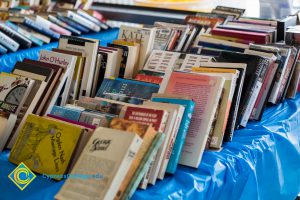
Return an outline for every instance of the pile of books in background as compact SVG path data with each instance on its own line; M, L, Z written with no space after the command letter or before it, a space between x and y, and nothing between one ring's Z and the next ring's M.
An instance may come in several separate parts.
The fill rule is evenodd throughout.
M64 174L88 174L92 176L88 180L68 179L57 195L57 199L89 198L110 199L129 199L137 188L146 189L148 184L154 185L156 181L164 179L165 174L174 174L178 164L198 168L205 148L220 152L224 141L231 141L235 130L246 126L249 120L259 121L267 104L278 104L286 98L295 98L300 74L299 52L295 43L286 44L278 41L278 25L276 21L257 19L240 18L244 10L222 7L218 7L211 13L186 17L186 24L176 24L157 22L152 26L135 27L121 26L118 38L106 46L102 46L100 41L61 34L58 47L51 51L41 50L38 61L26 59L16 64L11 74L0 73L1 141L0 151L4 148L12 148L9 160L16 164L23 162L33 171L41 174L56 175L51 177L57 180L64 178Z
M3 21L0 22L0 54L5 54L9 52L14 52L20 49L24 49L36 46L41 46L43 45L59 39L61 35L80 35L90 33L96 33L102 30L106 30L110 28L110 26L106 24L106 19L98 11L80 9L72 10L58 9L54 6L45 10L41 9L41 10L32 9L32 7L24 8L15 7L8 10L0 11L0 17Z

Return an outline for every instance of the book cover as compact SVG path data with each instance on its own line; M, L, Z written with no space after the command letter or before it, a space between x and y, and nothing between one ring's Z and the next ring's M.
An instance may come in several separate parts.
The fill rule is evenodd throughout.
M71 27L76 30L80 32L82 33L80 34L88 33L89 31L89 29L81 25L70 19L59 14L58 13L57 18Z
M7 35L9 37L13 40L17 42L20 46L20 48L30 48L32 44L32 42L21 34L11 28L4 23L0 23L0 31Z
M13 40L9 37L0 31L0 44L4 46L5 48L9 49L9 50L14 52L18 50L20 46L20 44Z
M112 114L97 112L99 111L90 110L86 110L82 112L80 116L79 121L80 122L92 125L98 127L109 127L109 125L113 118L115 118L119 116L117 115Z
M126 98L127 97L132 98L131 100L138 99L145 100L149 100L151 97L152 93L157 93L159 89L159 85L132 80L117 78L113 79L109 79L105 78L101 86L98 91L96 96L106 98L112 95L108 95L110 94L119 94L120 99L122 97ZM131 102L130 99L129 101L124 101L127 102ZM122 99L119 100L123 101Z
M66 171L71 160L72 156L82 132L83 128L66 123L30 114L27 118L25 123L20 131L19 135L9 157L9 161L18 165L21 161L32 170L35 172L42 174L52 174L63 175ZM62 178L58 178L59 181Z
M66 16L79 24L95 32L99 32L101 28L99 27L101 26L99 26L93 22L87 19L76 13L71 11L67 11L67 15Z
M66 35L71 35L71 32L55 24L40 16L36 16L36 20L35 21L36 23L44 28L49 29L59 34Z
M187 95L195 101L195 111L192 117L188 133L184 141L184 146L181 152L180 159L179 163L188 166L197 168L201 160L205 147L209 132L211 128L213 120L217 107L219 100L221 96L225 80L223 77L211 76L199 74L188 74L177 72L172 72L170 78L164 78L162 85L166 85L166 87L162 87L159 92L159 93ZM176 164L176 162L172 164Z
M17 120L17 115L13 114L8 112L0 111L0 151L1 153L5 146L9 138L12 133L14 127Z
M29 78L24 77L15 75L11 75L2 73L0 75L0 109L11 113L18 114L20 111L26 99L32 88L35 81Z
M96 130L89 140L73 169L70 173L75 174L89 174L90 178L80 181L73 179L68 179L55 197L57 199L71 199L94 198L96 195L98 199L109 200L113 199L117 193L142 143L142 139L134 133L130 132L99 127Z
M49 15L48 18L49 21L57 25L62 27L67 30L76 35L80 35L81 33L80 31L70 26L66 23L51 15Z
M54 39L58 39L60 38L60 34L48 29L42 27L34 21L27 17L24 17L24 21L23 24L28 27L42 34L44 34L49 37Z

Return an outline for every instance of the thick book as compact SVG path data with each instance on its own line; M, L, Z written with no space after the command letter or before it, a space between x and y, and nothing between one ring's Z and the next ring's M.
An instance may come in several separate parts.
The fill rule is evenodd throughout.
M151 98L152 93L157 93L159 89L159 85L132 80L117 78L113 79L109 79L105 78L103 82L97 93L97 97L107 98L130 103L137 104L142 104L143 101L148 100Z
M193 99L196 103L195 107L195 111L192 117L190 127L187 135L185 139L184 146L181 152L180 159L179 163L188 166L197 168L199 166L205 147L206 143L212 124L213 120L218 104L219 100L221 96L225 80L223 77L211 76L199 74L189 74L177 72L172 72L169 78L165 77L161 86L159 93L174 94L186 95Z
M92 86L94 78L95 67L96 63L98 46L100 42L99 41L99 40L88 39L70 36L61 36L59 41L59 45L58 47L59 49L68 50L85 53L86 57L81 85L79 97L88 96L90 96L92 91Z
M25 123L20 131L19 135L9 157L9 161L17 165L22 162L33 171L42 174L54 174L58 175L55 179L60 180L63 174L67 171L69 163L71 162L73 153L75 149L83 130L82 127L63 122L30 114L27 118Z
M126 176L121 185L117 194L114 199L116 200L121 198L123 195L126 189L130 183L134 175L142 161L142 160L150 149L152 143L157 133L153 128L151 125L148 125L122 119L116 118L114 118L111 122L109 128L126 131L132 132L137 134L143 141L138 152L137 153L135 158L131 165L129 170L126 175Z
M89 140L73 169L70 174L90 174L91 178L80 181L73 179L67 179L63 186L54 198L59 200L64 199L74 199L93 198L97 197L97 199L110 200L115 197L136 155L142 143L142 139L137 134L130 132L98 127ZM97 174L101 176L97 178L93 178L92 175L97 175Z
M168 152L169 160L166 170L167 174L168 173L174 174L176 170L180 157L183 147L186 136L187 135L191 120L192 114L194 113L195 103L190 99L167 98L163 97L155 97L151 99L154 102L160 102L165 103L176 104L184 106L185 109L182 118L174 143L173 147L171 152Z

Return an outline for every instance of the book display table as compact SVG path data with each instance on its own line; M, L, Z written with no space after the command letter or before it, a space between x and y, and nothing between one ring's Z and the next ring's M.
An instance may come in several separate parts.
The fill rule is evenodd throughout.
M179 166L174 176L168 176L162 181L158 181L156 185L144 191L138 190L133 197L133 199L205 199L205 200L228 199L232 200L237 199L270 199L274 200L279 199L294 200L300 190L300 94L293 100L287 100L277 106L273 106L266 109L261 122L254 122L248 123L247 128L242 129L235 132L232 143L224 143L222 151L206 151L203 156L202 161L198 169L188 168L190 167ZM63 184L63 181L59 182L47 179L42 175L37 175L37 177L25 190L21 191L7 176L17 167L8 161L9 151L4 151L0 156L0 200L8 200L12 199L19 200L52 200ZM0 61L1 71L9 72L16 62L24 58L37 59L38 53L40 49L49 49L57 46L57 43L52 43L41 47L37 47L27 50L23 50L0 57ZM114 29L96 34L87 35L87 37L100 39L102 45L111 40L117 37L118 29Z

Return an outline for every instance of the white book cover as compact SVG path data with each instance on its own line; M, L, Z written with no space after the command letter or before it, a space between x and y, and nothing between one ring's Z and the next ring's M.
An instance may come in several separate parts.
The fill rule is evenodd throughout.
M164 77L162 85L166 85L161 89L160 88L159 93L171 94L184 95L188 96L194 100L195 104L195 109L191 121L190 125L181 154L179 164L197 168L199 166L207 141L219 100L221 96L225 80L223 77L203 75L201 74L190 74L178 72L172 72L169 78Z
M50 29L60 34L69 35L71 35L71 32L57 25L46 19L42 17L37 15L35 21L37 24L47 29Z
M160 50L153 50L146 63L143 69L144 70L154 71L157 72L161 72L165 73L167 69L168 70L173 70L177 61L181 54L182 53L177 52L173 52Z
M158 175L161 165L165 162L166 158L166 151L168 150L168 146L170 138L172 138L172 134L174 134L173 130L173 126L174 128L178 113L178 106L174 104L161 103L155 102L146 101L142 104L146 107L166 110L169 114L169 115L164 133L165 134L165 138L162 145L159 149L156 155L154 163L152 168L151 168L149 180L148 182L153 185L155 185L156 180L158 177Z
M90 29L96 32L99 32L100 31L100 27L91 21L83 17L78 14L71 11L67 11L67 15L68 17L76 22L77 22L81 25Z
M133 27L129 26L121 25L118 37L120 39L133 39L140 43L140 45L139 60L138 65L141 69L144 65L150 54L153 49L154 43L155 38L156 28L147 28Z
M90 96L92 91L92 86L94 78L94 74L97 56L97 52L99 43L99 40L88 39L69 36L61 36L61 37L59 41L59 49L67 50L84 53L86 55L86 59L83 74L80 91L79 97L88 96Z
M46 50L41 50L39 56L39 61L43 62L57 65L65 69L65 72L63 76L67 77L66 78L66 83L64 89L62 96L61 104L59 105L65 105L68 101L71 90L71 85L73 80L73 76L76 64L77 58L77 56L50 51ZM58 92L59 93L62 88L58 87L56 93ZM52 101L56 101L56 95L52 100ZM48 107L48 111L53 108ZM64 79L65 79L65 78L61 78Z
M200 55L194 54L186 54L186 55L180 67L180 71L189 72L191 72L193 66L194 67L198 67L204 62L211 62L213 61L213 57L209 56Z
M80 180L72 178L68 178L61 189L55 197L58 200L65 200L69 199L76 200L88 199L111 200L115 197L117 192L131 165L142 143L142 139L138 135L129 132L98 127L92 135L70 174L86 174L91 175L90 178Z

